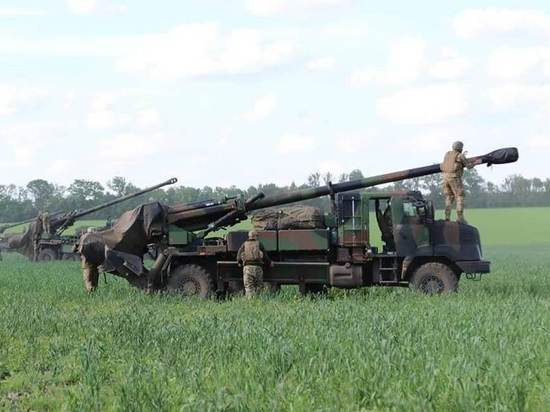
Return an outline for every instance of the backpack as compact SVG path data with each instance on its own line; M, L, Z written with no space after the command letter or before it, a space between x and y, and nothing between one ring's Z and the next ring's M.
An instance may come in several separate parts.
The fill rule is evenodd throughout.
M263 262L264 258L264 254L260 248L260 244L259 241L246 241L244 245L244 249L243 253L242 258L244 262Z

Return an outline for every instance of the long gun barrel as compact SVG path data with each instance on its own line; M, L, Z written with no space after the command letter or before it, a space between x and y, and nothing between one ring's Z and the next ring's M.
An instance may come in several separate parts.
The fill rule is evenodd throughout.
M188 210L177 206L169 209L168 223L176 225L184 229L192 231L205 229L210 231L222 226L232 224L247 217L245 213L261 209L304 201L324 196L382 185L399 181L441 173L440 163L433 165L412 169L336 184L329 184L325 186L269 196L260 195L245 202L236 199L229 202L218 202L202 208L195 208ZM484 155L467 159L472 166L514 163L519 159L518 148L503 148Z
M177 183L177 178L173 178L164 182L133 193L114 200L92 208L82 211L73 212L55 219L52 219L51 225L53 230L59 231L65 229L72 224L75 220L94 213L100 210L105 209L110 207L153 191L169 185Z
M23 221L16 223L4 224L6 225L0 226L0 234L3 234L5 231L18 226L30 223L36 220L36 217L33 217L33 218Z

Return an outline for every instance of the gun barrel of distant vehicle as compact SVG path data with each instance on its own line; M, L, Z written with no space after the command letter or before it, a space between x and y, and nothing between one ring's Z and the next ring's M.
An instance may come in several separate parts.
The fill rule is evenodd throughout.
M29 219L20 222L7 224L0 227L0 234L4 233L5 231L15 227L33 222L36 218L36 217Z
M78 212L72 215L73 220L92 214L100 210L105 209L118 204L137 197L169 185L176 184L178 180L177 178L173 178L164 182L147 188L111 201L89 209L84 211Z

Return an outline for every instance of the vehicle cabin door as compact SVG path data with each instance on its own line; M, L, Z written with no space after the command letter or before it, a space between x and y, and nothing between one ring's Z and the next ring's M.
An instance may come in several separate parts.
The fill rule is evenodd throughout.
M433 251L429 227L426 223L424 217L420 215L419 203L417 199L406 197L394 197L392 200L392 214L394 225L394 237L398 256L433 256Z

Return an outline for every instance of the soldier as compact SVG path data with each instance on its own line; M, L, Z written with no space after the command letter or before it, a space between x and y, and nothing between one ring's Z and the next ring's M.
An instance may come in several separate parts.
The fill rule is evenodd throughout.
M50 233L50 220L49 213L46 211L41 214L42 229L44 233L46 233L49 237Z
M273 265L263 246L258 240L256 231L250 231L248 238L238 251L237 260L240 267L243 267L243 278L246 297L251 298L256 296L260 292L263 285L263 266L266 264Z
M91 258L87 258L83 252L83 249L87 247L91 248L96 242L97 235L94 228L88 228L86 233L80 239L78 247L78 251L81 256L83 274L83 278L86 290L90 293L94 292L97 288L99 279L99 265Z
M452 150L446 153L441 168L443 175L443 190L445 197L445 219L450 222L453 203L456 199L457 222L466 223L464 216L464 200L465 192L462 178L465 166L470 169L475 165L467 160L466 155L467 152L463 152L464 144L458 140L452 145Z
M40 242L42 239L43 229L44 227L42 217L43 213L39 212L38 216L36 218L33 228L32 239L34 248L34 252L33 261L37 262L40 251Z

